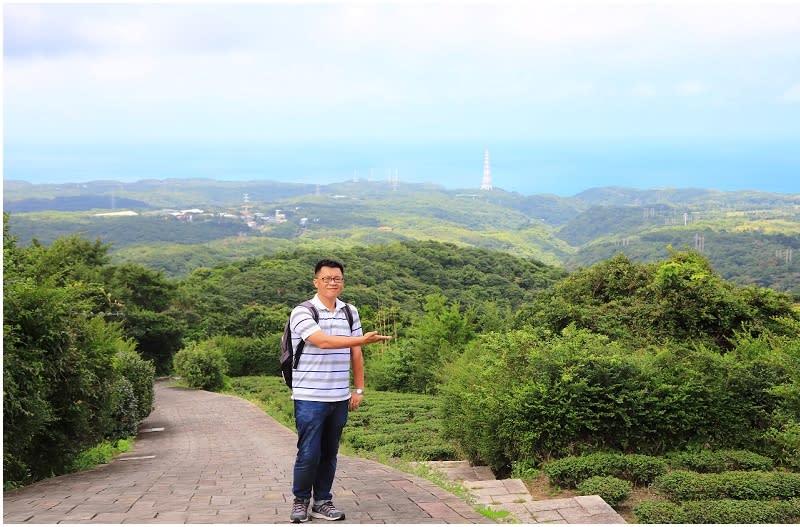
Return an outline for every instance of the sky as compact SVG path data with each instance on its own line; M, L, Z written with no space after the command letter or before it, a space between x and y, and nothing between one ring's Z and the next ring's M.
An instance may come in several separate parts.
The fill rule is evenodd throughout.
M484 150L490 149L494 184L511 190L568 194L589 186L701 186L731 190L747 188L800 194L800 56L800 1L723 1L545 0L480 2L475 1L397 1L92 3L84 4L9 2L3 4L3 130L4 178L43 182L65 180L201 177L324 180L397 174L399 178L459 186L480 185Z

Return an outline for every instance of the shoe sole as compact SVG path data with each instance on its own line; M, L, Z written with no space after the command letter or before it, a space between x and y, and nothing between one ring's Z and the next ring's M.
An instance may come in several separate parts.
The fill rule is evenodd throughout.
M310 517L308 516L304 519L302 519L290 518L290 522L293 523L301 523L309 521Z
M314 518L322 519L330 521L340 521L345 519L345 515L343 513L341 517L333 518L320 513L311 512L310 515Z

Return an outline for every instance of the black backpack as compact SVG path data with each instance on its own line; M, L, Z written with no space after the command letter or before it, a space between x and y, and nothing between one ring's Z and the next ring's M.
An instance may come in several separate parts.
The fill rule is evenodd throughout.
M290 389L292 386L292 371L296 369L306 341L301 339L295 351L293 348L291 335L290 320L287 320L281 340L280 368L284 381ZM319 322L319 314L315 306L309 301L305 301L298 305L306 308L310 311L315 322ZM352 333L354 321L352 312L349 304L345 303L344 310Z

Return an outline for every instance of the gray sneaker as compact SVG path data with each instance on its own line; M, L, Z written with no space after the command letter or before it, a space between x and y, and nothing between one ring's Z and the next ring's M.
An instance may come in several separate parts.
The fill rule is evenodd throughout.
M311 517L333 521L345 519L345 514L334 506L330 500L319 505L313 505L311 511Z
M306 499L295 498L293 504L290 516L290 521L293 523L297 523L306 522L310 519L308 511L310 500Z

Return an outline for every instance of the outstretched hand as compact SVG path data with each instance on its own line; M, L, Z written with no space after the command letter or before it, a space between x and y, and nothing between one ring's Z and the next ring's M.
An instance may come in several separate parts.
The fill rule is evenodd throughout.
M392 340L391 336L380 335L377 331L366 332L363 336L366 339L364 344L368 344L376 342Z

